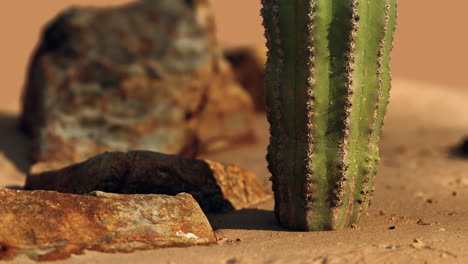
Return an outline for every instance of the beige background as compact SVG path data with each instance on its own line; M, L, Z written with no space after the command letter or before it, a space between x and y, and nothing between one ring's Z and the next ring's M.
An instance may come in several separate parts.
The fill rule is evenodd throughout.
M393 64L395 78L391 104L385 123L385 130L381 146L381 164L376 184L376 191L370 212L357 227L334 232L287 232L276 224L273 213L273 199L250 209L214 216L210 219L220 240L220 247L206 247L176 248L136 252L132 254L102 254L91 252L58 263L201 263L205 264L250 263L413 263L468 263L468 221L468 162L449 155L450 148L459 142L468 130L468 90L459 91L468 86L468 76L465 72L468 56L464 48L468 43L465 29L468 25L468 0L400 0L400 15ZM98 5L123 3L125 0L0 0L0 78L0 186L22 186L27 168L28 139L17 131L17 114L19 98L29 57L36 43L42 26L58 12L73 3ZM216 11L219 37L223 43L231 45L263 44L261 21L259 16L260 0L212 0ZM241 146L207 157L213 160L236 164L254 171L262 182L266 184L270 175L266 170L265 151L268 140L268 126L264 117L259 115L256 123L258 135L256 144ZM36 263L20 258L11 263ZM421 221L430 225L420 225ZM461 88L457 90L448 87Z
M468 67L468 38L466 34L466 28L468 24L468 1L460 0L446 0L443 5L440 0L400 0L400 11L399 24L393 57L393 72L396 77L420 80L441 84L448 87L460 87L465 88L468 84L468 78L465 72ZM0 11L0 30L1 34L0 61L1 84L0 89L0 109L16 110L24 79L30 54L37 42L42 26L59 12L70 5L114 5L128 2L128 0L16 0L3 2ZM218 26L219 39L224 43L237 45L250 44L264 44L263 31L259 14L260 0L213 0Z

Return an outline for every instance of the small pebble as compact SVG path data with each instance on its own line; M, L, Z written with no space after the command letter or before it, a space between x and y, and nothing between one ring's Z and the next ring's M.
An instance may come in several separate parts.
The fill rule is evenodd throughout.
M426 245L422 240L421 238L416 238L412 241L414 242L410 244L410 246L416 249L422 249L426 247Z
M430 225L430 223L426 222L422 219L419 219L416 223L419 225Z

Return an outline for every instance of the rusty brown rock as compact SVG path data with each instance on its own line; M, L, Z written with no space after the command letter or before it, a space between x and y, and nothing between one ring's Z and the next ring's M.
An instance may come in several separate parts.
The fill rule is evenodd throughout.
M264 76L266 61L267 59L266 54L267 50L265 46L248 46L244 47L226 48L224 51L224 55L231 65L235 73L237 79L252 98L257 111L265 111L266 107L265 99Z
M19 191L0 189L0 260L8 260L17 255L23 254L34 260L54 260L67 258L72 254L82 254L84 250L94 250L104 252L128 252L165 247L182 247L187 246L217 244L216 238L210 224L197 203L190 194L183 193L176 196L158 195L120 195L97 192L92 196L83 196L44 191Z
M215 38L213 15L207 0L188 1L182 0L141 0L121 7L103 8L73 8L61 14L47 26L31 64L23 98L22 128L33 136L32 161L62 161L77 162L106 151L123 151L142 149L193 156L198 152L210 152L253 139L252 120L253 104L247 93L240 87L229 65L225 60Z
M83 162L60 169L60 164L54 163L39 163L32 168L32 173L28 176L25 188L31 190L52 190L66 193L83 194L97 190L114 193L134 194L138 193L151 194L174 194L185 192L192 194L205 212L221 212L244 208L264 200L269 196L253 173L247 170L230 165L224 165L216 162L196 159L175 155L170 155L148 151L132 151L126 153L118 152L101 154Z

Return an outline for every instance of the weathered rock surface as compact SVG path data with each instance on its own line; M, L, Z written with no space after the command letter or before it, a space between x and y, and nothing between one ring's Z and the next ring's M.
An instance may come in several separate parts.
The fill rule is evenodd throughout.
M23 97L22 128L33 136L32 157L34 161L48 161L53 160L78 162L105 151L126 151L136 149L144 149L173 154L183 154L191 156L198 152L208 152L253 139L253 132L251 127L253 106L250 97L239 85L229 65L225 60L215 38L213 16L207 0L188 1L184 0L142 0L117 8L73 8L59 15L46 29L33 59Z
M211 161L194 159L176 155L169 155L147 151L132 151L127 153L118 152L101 154L83 162L60 169L60 164L48 163L39 163L32 168L32 174L28 176L25 188L31 190L52 190L66 193L83 194L97 190L114 193L133 194L137 193L150 194L168 194L172 195L182 192L191 193L205 212L220 212L244 208L264 200L269 196L253 173L244 169Z
M251 96L257 111L265 111L266 109L265 97L264 78L267 56L266 55L267 50L265 46L248 46L246 47L226 48L224 51L224 56L230 63L235 73L237 79Z
M23 254L34 260L54 260L67 258L72 254L82 254L84 250L94 250L104 252L127 252L164 247L218 244L210 224L197 203L191 195L184 193L176 196L158 195L120 195L97 192L92 196L83 196L43 191L14 191L0 188L0 260L8 260L17 255Z

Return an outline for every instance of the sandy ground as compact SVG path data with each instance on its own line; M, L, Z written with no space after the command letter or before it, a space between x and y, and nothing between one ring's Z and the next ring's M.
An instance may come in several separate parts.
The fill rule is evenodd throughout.
M220 240L220 246L165 249L116 255L91 252L59 263L219 263L225 264L253 263L468 263L468 206L468 161L450 156L449 148L460 141L463 136L468 134L468 93L463 91L468 84L465 71L468 67L468 52L463 52L468 44L468 35L464 34L468 19L465 13L468 7L468 1L452 0L448 5L436 0L400 0L399 22L392 62L396 79L382 143L382 160L376 184L377 191L370 211L356 229L346 229L341 231L306 233L286 231L277 225L272 211L273 201L269 201L250 209L223 215L211 215L210 220ZM103 5L124 3L128 0L52 0L42 1L18 0L5 2L0 9L0 32L2 36L0 55L1 84L0 89L0 186L22 186L28 165L26 159L28 140L16 131L16 122L22 85L30 55L36 43L42 26L58 12L71 4ZM213 0L218 24L218 34L221 42L231 45L264 44L259 16L260 0ZM258 141L255 145L245 146L211 156L209 158L239 165L255 171L265 185L270 186L264 157L268 138L267 124L263 116L258 116ZM24 258L19 258L11 263L34 263Z
M382 160L376 184L377 191L370 212L357 227L334 232L291 232L278 226L272 211L273 201L268 201L250 209L219 215L209 215L210 220L220 241L220 246L163 249L125 254L106 254L91 252L60 263L222 263L230 264L241 263L460 263L468 263L468 220L468 173L468 161L450 156L450 147L459 142L468 131L468 111L465 105L468 100L468 93L458 90L450 90L420 82L399 79L394 82L393 95L382 141ZM16 112L0 114L0 186L15 186L22 185L27 164L25 157L27 140L16 131ZM259 116L257 126L259 140L255 145L243 146L207 157L212 159L236 164L255 171L263 183L270 188L264 155L268 139L268 126L263 116ZM11 263L31 263L26 259L21 257Z

